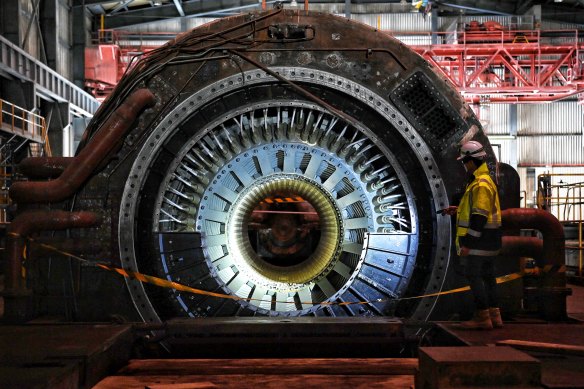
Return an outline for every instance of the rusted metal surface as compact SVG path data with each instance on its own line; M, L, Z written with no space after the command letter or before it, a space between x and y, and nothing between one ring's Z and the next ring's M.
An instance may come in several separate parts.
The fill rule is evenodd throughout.
M580 323L549 323L545 322L535 323L528 323L519 321L513 322L505 322L504 328L491 331L467 331L460 329L457 323L439 323L438 328L469 346L486 346L490 349L494 349L493 345L510 340L525 342L571 345L580 348L584 347L584 326ZM584 372L582 368L584 361L584 356L569 355L561 351L557 353L549 348L547 352L523 351L540 360L542 364L542 385L551 388L574 388L580 386L584 379Z
M120 107L116 109L91 140L90 146L81 151L73 163L69 163L61 175L55 180L44 182L15 182L10 189L10 196L16 203L44 203L61 201L69 197L78 189L113 150L119 146L120 140L129 129L141 111L146 107L154 105L155 97L151 92L145 89L139 89L130 96Z
M37 323L24 326L4 325L0 328L0 388L49 388L53 389L70 388L91 388L106 375L122 367L129 360L134 340L130 325L110 324L71 324Z
M360 358L311 359L305 358L279 359L249 359L176 359L132 360L116 374L106 378L96 385L94 389L119 388L164 388L187 388L241 388L243 382L250 387L277 388L330 387L373 387L406 388L412 387L414 373L417 366L417 359L409 358L390 359Z
M503 236L501 252L502 255L508 255L516 257L525 257L534 258L539 264L543 263L543 240L535 237L511 236Z
M66 168L74 162L76 158L70 157L31 157L23 159L18 165L18 171L22 174L30 178L55 178L60 176Z
M82 238L72 238L62 237L56 238L38 237L31 241L30 242L31 249L35 249L42 250L48 254L56 255L56 253L66 257L68 254L77 255L82 254L88 251L95 252L100 252L103 248L103 244L90 237Z
M62 230L73 228L86 228L96 226L101 220L99 216L93 212L84 211L78 212L56 211L49 211L40 210L21 213L9 226L7 231L6 260L7 264L6 279L6 291L10 294L17 294L26 291L25 279L22 273L22 260L23 250L29 235L36 232ZM7 303L7 313L9 310Z
M416 389L456 388L467 387L494 387L541 388L541 369L540 362L527 354L508 347L420 347L419 352L419 371L416 376Z
M502 211L502 218L503 228L507 230L532 229L537 229L543 234L543 252L541 256L543 263L538 263L539 266L550 265L563 266L565 259L565 240L563 227L556 217L544 210L529 208L524 208L520 209L509 209Z

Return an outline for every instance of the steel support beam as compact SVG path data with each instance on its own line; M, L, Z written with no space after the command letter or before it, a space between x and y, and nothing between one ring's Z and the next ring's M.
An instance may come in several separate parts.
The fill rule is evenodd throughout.
M88 11L83 7L74 7L72 12L73 16L72 20L73 40L73 59L72 63L73 81L78 87L83 88L85 83L85 47L89 44L90 30L88 26Z
M41 63L5 38L0 35L0 68L4 71L22 80L35 82L38 92L60 102L70 102L73 109L84 116L88 116L94 113L100 103L95 98L47 66Z
M59 5L57 0L46 0L41 3L42 9L39 10L40 14L39 16L41 21L40 25L42 34L41 35L46 54L47 65L48 65L53 69L57 70L58 52L59 43L58 38L58 14L57 10Z
M185 13L182 7L181 1L179 0L173 0L178 12L181 17L184 17L185 15Z
M182 17L177 12L177 6L173 3L155 7L133 10L106 17L105 24L106 29L120 28L126 26L144 23L148 23L159 20L178 17ZM207 0L203 1L198 0L182 2L181 7L186 17L195 15L219 13L235 8L249 9L244 7L254 7L261 8L261 3L256 0Z
M0 3L0 35L5 37L11 42L18 45L20 42L19 23L19 19L20 7L19 0L5 0Z
M459 44L452 44L420 46L411 47L433 65L456 86L468 102L485 102L522 103L553 101L568 97L584 91L583 70L580 64L584 59L581 54L583 47L574 31L558 31L522 32L515 35L514 31L496 33L492 36L484 35L482 39L491 39L492 42L475 43L466 41L464 35L459 37ZM564 38L563 44L559 45L551 39Z

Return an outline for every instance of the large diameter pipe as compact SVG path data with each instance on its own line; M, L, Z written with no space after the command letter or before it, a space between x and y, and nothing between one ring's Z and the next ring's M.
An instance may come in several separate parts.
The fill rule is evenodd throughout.
M515 236L503 236L502 241L501 255L516 257L524 257L533 258L539 266L543 264L543 240L535 237Z
M565 261L565 240L563 227L556 217L546 211L533 208L514 208L502 210L502 227L506 230L533 229L540 231L543 236L543 251L540 262L538 266L542 267L545 265L564 265ZM527 244L530 245L536 244L532 242Z
M74 162L69 164L58 178L52 181L34 182L15 182L10 189L10 196L15 202L22 203L59 202L73 195L95 170L100 164L119 143L143 109L155 105L155 96L148 89L140 89L135 92L116 109L85 148L80 151Z
M6 246L6 283L5 288L7 293L16 295L26 292L26 287L22 273L22 256L27 237L31 234L36 232L52 230L63 230L73 228L84 228L93 227L99 224L101 219L98 215L93 212L83 211L79 212L35 210L24 212L11 222L7 229Z
M75 161L75 158L71 157L30 157L24 159L18 164L17 168L20 173L30 178L55 178L60 176L71 163Z

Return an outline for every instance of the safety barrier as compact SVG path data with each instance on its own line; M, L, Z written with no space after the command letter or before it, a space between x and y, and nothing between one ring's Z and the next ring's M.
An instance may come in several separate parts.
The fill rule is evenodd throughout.
M20 136L28 138L36 142L41 143L46 142L46 127L45 118L23 108L2 99L0 99L0 122L3 130Z
M51 156L51 150L48 138L46 122L44 117L0 98L0 128L4 131L12 135L13 138L24 139L24 143L29 138L39 150L42 146L43 152L38 155L43 154L46 156ZM0 146L0 225L8 224L7 208L10 203L8 195L8 189L13 179L13 171L7 164L11 152L9 141Z
M575 232L576 236L569 236L572 234L567 234L566 250L577 250L578 261L577 270L577 275L580 277L584 276L584 173L573 173L553 174L547 173L538 175L538 190L537 203L539 208L546 210L556 216L566 229Z

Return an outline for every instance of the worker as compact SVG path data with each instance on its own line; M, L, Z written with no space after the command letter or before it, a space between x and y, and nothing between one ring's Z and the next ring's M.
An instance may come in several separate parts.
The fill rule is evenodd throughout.
M464 273L468 280L475 304L475 312L472 320L461 322L461 328L468 329L489 329L503 327L498 301L494 268L495 258L498 254L502 245L500 201L497 188L490 175L486 160L487 154L482 144L476 141L468 141L462 145L458 159L462 162L466 171L473 175L473 180L467 187L458 206L451 206L443 210L441 214L456 215L456 246L457 252L465 269Z

